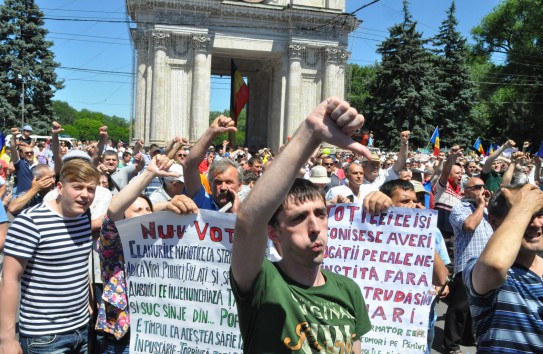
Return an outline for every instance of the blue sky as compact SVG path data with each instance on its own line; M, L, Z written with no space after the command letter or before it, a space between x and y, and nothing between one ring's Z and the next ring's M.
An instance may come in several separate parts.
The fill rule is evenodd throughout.
M121 21L126 20L125 0L35 0L46 15L46 28L50 31L48 38L55 43L52 49L61 67L57 71L59 77L65 80L65 88L56 93L55 99L66 101L77 109L87 109L121 117L128 119L131 115L131 76L133 57L128 25ZM387 28L402 21L402 0L381 0L355 14L364 22L350 37L351 62L361 65L366 65L380 60L379 55L375 53L376 46L388 36ZM418 29L426 37L432 36L437 32L441 22L445 17L445 13L451 1L433 0L412 0L409 8L414 18L418 23ZM459 30L471 41L470 30L501 1L497 0L456 0ZM229 108L229 83L225 80L212 79L211 110L222 110ZM347 0L347 12L351 12L370 1ZM112 23L92 21L98 18Z

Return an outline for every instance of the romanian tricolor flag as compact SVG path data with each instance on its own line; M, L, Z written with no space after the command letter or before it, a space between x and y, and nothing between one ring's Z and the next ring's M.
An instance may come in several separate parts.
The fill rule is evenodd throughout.
M1 132L0 135L0 156L4 154L6 149L6 145L5 136L3 132Z
M434 156L438 156L439 155L440 147L440 141L438 128L437 126L430 140L430 143L433 144L433 154Z
M492 142L489 146L489 148L487 150L487 156L491 155L494 151L495 151L500 147L497 144L493 143Z
M486 156L486 155L481 142L481 139L478 137L475 143L474 142L473 148L477 151L484 157Z
M231 60L231 104L230 111L231 117L237 125L238 116L248 101L249 99L249 89L243 78L242 74L237 68L233 60Z

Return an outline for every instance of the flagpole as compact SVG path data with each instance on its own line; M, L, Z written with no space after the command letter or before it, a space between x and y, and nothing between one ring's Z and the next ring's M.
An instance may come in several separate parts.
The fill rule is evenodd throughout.
M235 65L233 60L231 57L231 77L230 108L230 117L236 120L235 121L235 123L237 128L237 119L235 119L235 103L234 96L235 92L235 81L234 77L235 69ZM236 149L236 136L235 132L230 131L228 135L228 139L230 143L230 145Z

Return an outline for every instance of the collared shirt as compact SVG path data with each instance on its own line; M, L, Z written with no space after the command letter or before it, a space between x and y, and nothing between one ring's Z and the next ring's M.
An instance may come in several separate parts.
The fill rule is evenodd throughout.
M172 199L164 189L162 186L161 187L155 190L149 195L149 199L150 199L153 205L170 201Z
M479 257L494 231L488 221L488 210L485 208L482 220L473 232L467 232L463 227L465 220L474 213L476 207L474 203L464 200L454 206L451 212L449 219L454 231L455 239L454 273L456 274L463 271L468 260L475 257Z
M387 169L380 169L378 177L377 177L372 182L368 181L365 177L363 184L366 185L371 185L374 187L371 191L375 190L379 190L380 187L386 182L397 179L399 178L398 174L394 171L393 167L391 167Z
M128 184L130 180L133 176L136 168L136 165L129 165L131 166L126 166L122 168L118 168L115 172L110 175L112 179L115 183L118 188L113 188L112 193L115 194L117 193Z

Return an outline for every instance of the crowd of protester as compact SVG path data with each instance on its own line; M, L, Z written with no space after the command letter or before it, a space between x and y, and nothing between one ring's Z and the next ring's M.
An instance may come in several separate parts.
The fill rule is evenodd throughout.
M264 283L285 275L309 287L332 282L345 283L328 273L322 278L320 268L311 267L311 275L300 273L295 246L285 240L282 215L296 208L316 219L315 228L324 222L319 198L328 203L356 203L375 214L393 207L436 209L438 220L433 285L438 297L447 301L443 346L445 353L461 353L460 345L477 345L478 351L543 352L543 296L543 260L538 255L543 249L543 206L540 157L526 153L528 142L519 147L510 139L488 156L457 145L437 155L410 149L410 131L401 132L399 146L391 153L360 146L347 138L364 120L345 102L331 100L307 118L291 142L275 151L265 147L234 146L227 141L213 145L220 134L236 131L232 118L218 116L195 144L176 136L164 146L148 145L142 140L132 143L110 140L106 125L98 130L99 141L78 142L72 146L58 139L63 127L55 121L51 127L51 140L39 142L31 140L32 127L12 128L6 151L0 157L0 249L5 253L0 291L0 353L45 353L68 347L68 352L128 353L130 326L122 245L114 222L166 209L181 214L205 209L238 214L231 277L240 315L240 327L248 353L264 351L267 332L259 332L250 311L265 311L249 301L266 288ZM357 338L371 329L365 309L356 307L354 314ZM96 329L100 336L100 348L89 349L87 339L89 318L97 314ZM431 309L427 353L432 348L435 301ZM269 244L272 259L281 260L276 267L264 261L263 245ZM266 238L248 237L249 230L267 227ZM328 132L321 120L332 120L339 128ZM325 240L310 245L320 256ZM104 285L100 288L89 289L89 278ZM356 340L347 347L358 353L361 345ZM310 124L313 135L299 138ZM359 297L358 290L350 290L349 296ZM8 212L15 218L10 226Z

